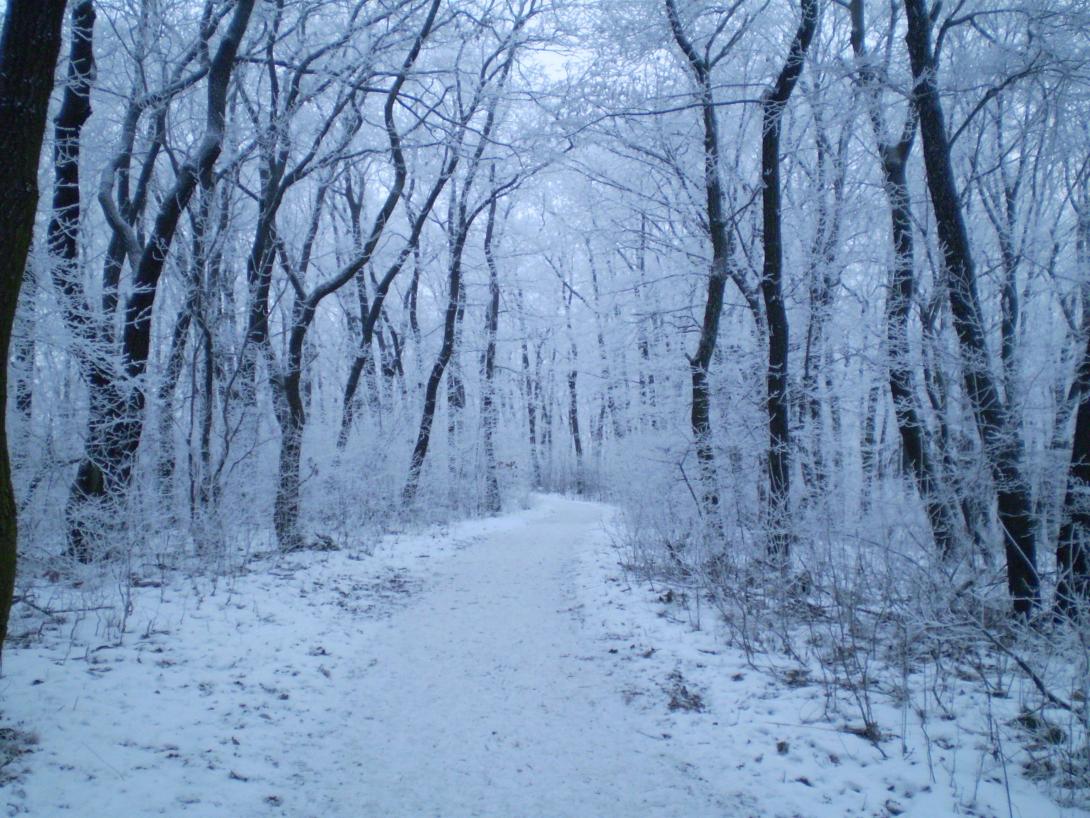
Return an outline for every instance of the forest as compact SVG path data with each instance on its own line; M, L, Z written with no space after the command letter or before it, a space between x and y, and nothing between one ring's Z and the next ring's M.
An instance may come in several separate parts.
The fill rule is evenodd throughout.
M0 726L0 791L38 751L18 743L34 714L20 681L68 671L55 660L155 634L150 597L237 595L258 575L316 560L370 560L387 546L468 525L488 541L512 518L567 539L593 535L613 572L679 628L709 637L697 653L731 656L791 691L808 685L832 726L881 759L923 757L937 790L932 731L957 718L977 789L914 814L1043 815L1035 800L1074 816L1090 805L1090 3L1082 0L226 0L7 0L0 50L0 392L0 644L3 661ZM327 806L324 814L604 814L540 802L469 806ZM671 711L701 712L704 697L731 708L726 670L703 686L663 663ZM900 815L912 795L876 803L785 808L785 815ZM443 572L421 563L403 593L411 598ZM782 814L722 803L684 815ZM33 794L10 814L51 814ZM604 573L580 599L611 599ZM310 814L269 800L258 814ZM643 814L676 814L649 800Z

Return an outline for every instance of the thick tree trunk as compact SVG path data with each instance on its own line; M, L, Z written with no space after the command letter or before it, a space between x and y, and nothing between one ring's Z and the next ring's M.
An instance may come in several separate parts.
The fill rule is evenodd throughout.
M278 391L276 414L281 433L278 478L274 504L274 527L278 545L281 551L298 550L304 543L299 523L300 515L300 498L302 438L305 425L305 417L300 387L300 377L298 371L280 378L281 382Z
M783 112L802 71L807 50L817 28L818 8L816 0L803 0L801 21L790 47L787 59L775 83L762 97L762 198L764 263L760 289L764 303L768 332L768 363L766 379L766 403L769 433L768 467L769 485L767 522L769 527L769 552L776 560L785 561L789 553L791 540L790 511L790 446L788 379L789 326L784 300L781 223L780 156L780 134Z
M1090 288L1090 279L1084 279L1082 328L1085 336L1084 350L1071 390L1078 395L1074 436L1063 504L1056 556L1058 577L1055 600L1056 612L1070 618L1080 612L1085 613L1090 602L1090 297L1086 294ZM1077 257L1084 274L1090 273L1090 212L1084 211L1079 214L1077 242ZM1067 423L1057 422L1057 434L1065 427Z
M908 25L906 38L915 85L913 99L919 117L926 172L948 284L948 295L962 357L964 383L996 489L998 517L1003 531L1009 590L1016 614L1028 615L1039 601L1039 577L1037 572L1035 528L1029 485L1023 470L1023 443L993 375L976 282L976 275L953 172L950 147L935 75L936 67L931 41L931 21L925 0L905 0Z
M34 219L38 201L37 173L55 67L60 47L65 0L9 0L0 41L0 130L5 136L0 158L0 649L6 632L13 597L17 558L17 521L8 450L6 421L7 365L13 323L28 254L33 238Z

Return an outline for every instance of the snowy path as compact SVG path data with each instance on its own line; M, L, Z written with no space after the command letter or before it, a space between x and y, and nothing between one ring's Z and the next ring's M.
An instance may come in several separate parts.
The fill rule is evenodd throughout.
M704 783L688 775L686 760L671 755L669 745L646 734L654 728L638 711L624 704L609 649L579 620L575 576L580 551L602 535L603 506L548 498L543 517L519 532L492 535L448 562L427 593L393 619L371 648L383 660L360 682L357 693L369 713L360 725L358 754L343 768L346 777L357 776L363 814L380 814L391 801L412 815L695 816L719 814Z
M79 591L42 585L40 602L58 610L94 603L95 612L60 622L21 608L13 630L45 633L6 655L0 687L0 751L8 726L38 735L35 751L0 766L0 813L48 818L401 818L848 818L936 818L954 814L1025 818L1088 815L1078 809L1060 810L1029 782L1015 778L1009 805L1005 769L959 720L931 719L925 734L904 710L881 698L874 701L876 717L891 736L883 751L843 729L857 720L850 701L836 709L821 685L756 671L739 651L727 648L715 613L677 603L685 593L626 579L607 538L608 506L539 495L530 510L382 540L370 556L353 550L280 556L254 561L248 572L227 581L170 576L136 589L126 635L119 644L107 620L118 609Z

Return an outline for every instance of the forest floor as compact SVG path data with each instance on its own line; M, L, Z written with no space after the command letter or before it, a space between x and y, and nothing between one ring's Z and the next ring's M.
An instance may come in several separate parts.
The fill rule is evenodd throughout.
M876 711L896 733L877 745L847 731L820 685L758 672L740 652L725 648L709 611L698 620L668 590L628 578L611 543L614 513L608 506L537 495L530 509L505 516L384 538L368 556L347 551L309 552L258 559L229 581L165 575L135 590L124 636L105 640L95 612L56 614L42 621L41 636L7 651L0 683L0 803L9 815L98 817L177 816L444 816L762 816L1020 816L1028 818L1087 814L1061 809L1028 781L986 756L959 723L932 725L925 742L891 706ZM19 612L12 631L34 623L31 609Z

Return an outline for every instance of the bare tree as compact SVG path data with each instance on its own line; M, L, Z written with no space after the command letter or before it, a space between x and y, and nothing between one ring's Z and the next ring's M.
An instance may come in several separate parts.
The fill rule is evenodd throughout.
M1036 539L1030 491L1023 464L1023 441L991 370L991 362L978 292L974 263L951 160L951 149L936 77L937 65L931 34L933 20L925 0L905 0L908 25L906 38L915 85L913 99L919 118L928 183L948 286L948 297L961 354L964 384L995 485L999 520L1002 528L1007 567L1008 587L1016 614L1028 615L1037 604L1040 596L1036 559Z
M870 121L877 145L886 195L889 202L893 256L885 313L889 387L905 457L926 510L934 540L942 554L951 554L957 537L957 524L942 487L927 440L925 424L909 355L909 318L915 299L915 262L911 199L907 179L907 168L917 129L916 109L910 105L898 136L890 137L883 113L881 80L867 51L864 0L852 0L850 9L852 25L851 39Z
M807 51L818 25L818 6L816 0L803 0L801 19L784 64L774 83L762 96L762 214L764 261L760 286L768 329L768 358L766 403L769 428L769 444L768 457L770 552L779 559L786 559L790 546L790 438L788 380L789 325L784 301L783 244L781 231L780 136L783 113L801 74Z

